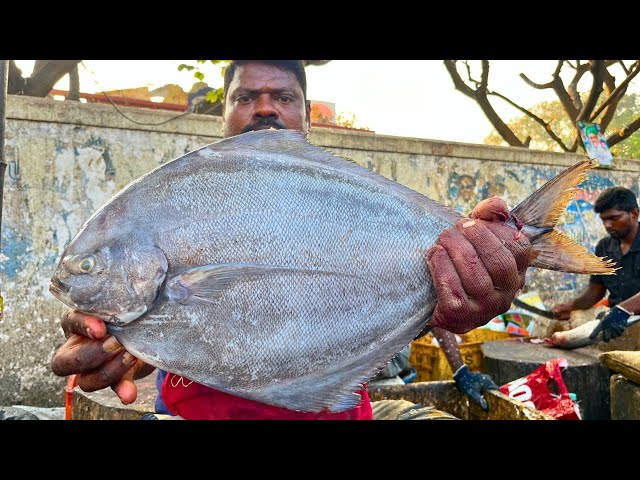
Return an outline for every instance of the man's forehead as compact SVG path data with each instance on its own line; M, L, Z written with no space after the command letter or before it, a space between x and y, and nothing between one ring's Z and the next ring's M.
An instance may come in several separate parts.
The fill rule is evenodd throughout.
M628 213L627 211L616 209L618 208L612 208L605 210L600 213L600 218L605 218L622 215Z
M231 89L243 88L252 89L260 89L265 87L282 89L283 88L301 88L297 79L294 73L290 71L278 68L276 66L259 63L249 63L238 67L230 84Z

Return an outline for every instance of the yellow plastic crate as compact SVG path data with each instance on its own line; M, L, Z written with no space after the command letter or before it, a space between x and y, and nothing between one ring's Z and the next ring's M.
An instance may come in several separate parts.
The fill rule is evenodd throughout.
M432 345L432 336L429 334L412 342L411 346L410 359L411 366L416 369L417 376L415 381L419 382L445 380L453 379L453 374L443 350L438 346ZM503 340L515 337L516 336L503 332L498 332L485 329L475 329L460 336L463 342L458 345L463 362L468 366L471 371L482 371L483 356L481 346L486 341Z

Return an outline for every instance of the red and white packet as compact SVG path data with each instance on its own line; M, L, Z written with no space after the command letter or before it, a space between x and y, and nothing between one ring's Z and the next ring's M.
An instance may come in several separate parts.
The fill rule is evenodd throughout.
M534 409L561 420L582 420L577 403L572 399L563 379L561 370L569 365L565 358L555 358L545 363L528 375L501 386L500 391L512 398L521 402ZM550 382L555 382L558 393L554 393L549 387Z

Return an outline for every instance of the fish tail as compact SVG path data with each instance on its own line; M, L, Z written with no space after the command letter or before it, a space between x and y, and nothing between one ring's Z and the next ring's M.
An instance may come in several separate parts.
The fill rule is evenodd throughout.
M616 273L615 262L595 255L556 228L556 224L569 204L578 192L578 185L586 179L587 173L598 164L591 160L583 160L569 168L541 187L512 210L508 223L522 229L532 244L533 260L530 266L534 267L571 273L608 275Z

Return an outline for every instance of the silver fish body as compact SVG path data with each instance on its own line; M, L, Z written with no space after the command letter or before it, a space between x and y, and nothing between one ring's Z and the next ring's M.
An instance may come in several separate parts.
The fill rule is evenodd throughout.
M601 320L591 320L570 330L554 332L550 338L545 339L546 342L557 348L570 349L579 348L603 341L603 333L599 332L597 336L593 339L589 338ZM627 320L627 327L628 327L640 321L640 315L632 315Z
M107 321L109 331L134 355L150 364L220 390L265 403L303 411L341 411L355 406L361 397L353 393L423 329L435 306L435 293L424 256L442 230L454 224L461 216L428 198L307 142L301 132L264 130L229 138L187 154L158 168L129 185L90 218L65 251L50 290L71 307L95 314Z
M309 143L301 132L264 130L228 138L185 155L154 170L128 185L90 218L64 251L49 290L70 307L102 318L113 335L133 354L149 364L231 394L298 411L342 411L356 406L361 397L354 392L424 329L435 307L436 294L424 256L440 234L462 216L425 196ZM561 173L514 208L507 223L529 237L535 253L531 266L577 273L612 274L613 264L596 257L553 227L594 162L582 161Z

